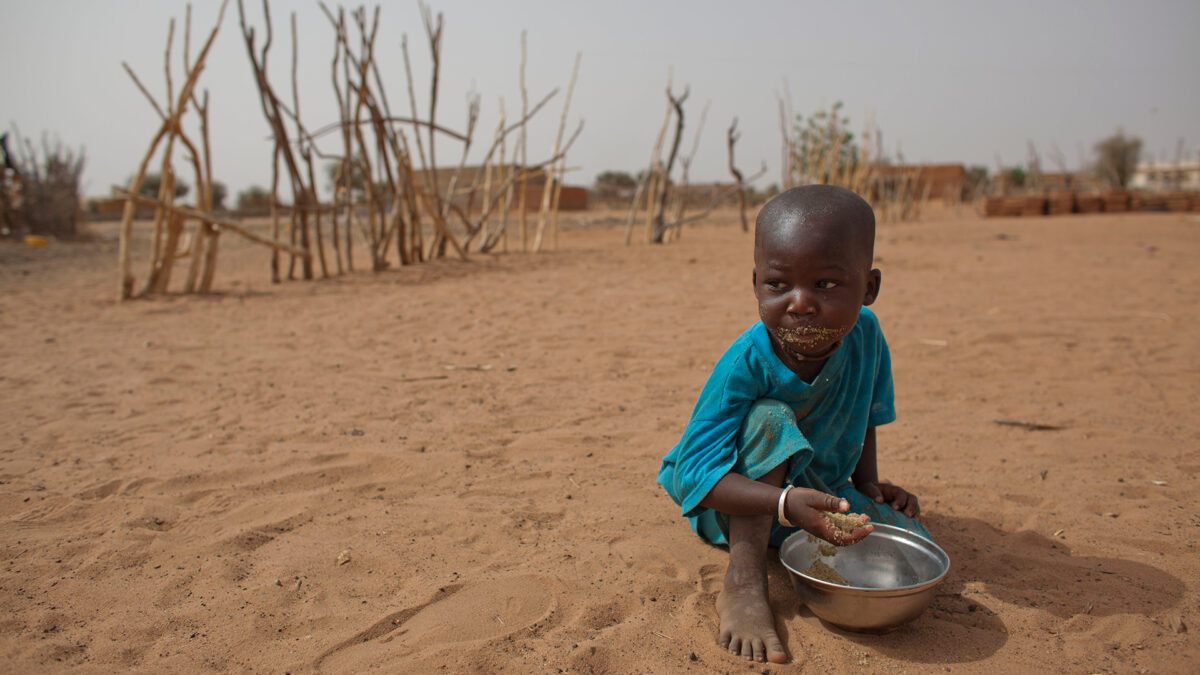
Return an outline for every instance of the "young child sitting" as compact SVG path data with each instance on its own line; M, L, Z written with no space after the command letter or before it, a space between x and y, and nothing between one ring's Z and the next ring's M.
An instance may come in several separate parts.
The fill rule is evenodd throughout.
M729 544L730 560L718 602L720 645L747 659L787 662L788 656L776 631L767 591L768 547L776 547L798 527L835 544L853 544L874 530L869 520L897 525L928 537L928 531L913 519L920 512L917 498L896 485L880 482L877 472L875 427L895 420L889 352L875 315L864 307L875 301L881 284L881 271L872 268L875 224L873 209L854 192L832 186L814 185L787 190L763 206L756 220L753 283L761 320L738 338L718 362L705 385L681 440L664 458L658 478L698 534L713 544ZM865 513L854 533L845 535L824 518L823 511Z

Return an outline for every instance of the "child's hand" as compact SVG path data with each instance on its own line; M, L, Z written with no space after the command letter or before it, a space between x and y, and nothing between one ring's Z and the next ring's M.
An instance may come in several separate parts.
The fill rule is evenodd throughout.
M910 518L918 516L920 512L918 500L916 496L896 485L885 482L881 483L871 482L856 486L862 494L878 503L887 503L896 510L903 513Z
M866 515L861 516L861 526L848 533L834 525L829 519L824 516L824 512L843 513L849 511L849 504L846 500L815 490L803 488L794 488L788 495L786 506L788 520L811 534L836 545L843 546L855 543L867 536L874 529Z

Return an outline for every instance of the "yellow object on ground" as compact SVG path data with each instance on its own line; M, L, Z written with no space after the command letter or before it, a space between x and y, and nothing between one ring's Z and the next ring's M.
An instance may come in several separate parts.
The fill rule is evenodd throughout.
M44 247L48 245L49 241L46 237L35 235L25 235L24 242L27 246L34 247Z

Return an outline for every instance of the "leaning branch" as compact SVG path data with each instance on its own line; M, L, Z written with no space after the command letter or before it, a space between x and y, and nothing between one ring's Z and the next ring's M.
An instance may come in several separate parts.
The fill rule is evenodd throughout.
M163 209L168 212L175 213L210 223L218 229L228 230L249 240L302 258L311 258L311 254L300 249L266 239L247 230L237 223L216 217L208 213L194 208L170 204L132 192L115 186L114 191L120 196L138 203Z

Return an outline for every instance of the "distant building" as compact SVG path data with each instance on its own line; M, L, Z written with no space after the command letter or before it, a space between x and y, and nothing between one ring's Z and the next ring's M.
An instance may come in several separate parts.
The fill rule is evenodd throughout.
M966 183L966 168L961 164L924 164L920 165L878 165L872 169L872 192L896 194L908 182L913 195L919 198L925 196L932 198L955 201L962 198Z
M1130 181L1130 187L1151 191L1200 190L1200 160L1185 160L1177 162L1142 162L1138 164Z
M1110 185L1107 180L1085 172L1058 172L1054 173L1039 173L1035 179L1030 179L1031 187L1036 190L1040 189L1052 192L1061 191L1101 192L1110 189Z
M457 178L454 200L460 207L467 207L465 192L475 185L478 189L470 206L473 211L481 210L483 199L483 188L487 183L487 167L469 165L462 168L440 168L432 171L438 189L444 194L456 174ZM525 181L525 207L527 212L540 210L546 178L545 172L538 171L530 174ZM560 192L558 207L564 211L583 210L587 209L587 189L564 185ZM497 165L492 168L491 185L493 190L497 190L504 185L509 178L520 170L516 165ZM416 181L422 190L426 189L428 170L414 171ZM516 209L519 201L520 180L515 183L512 209Z

